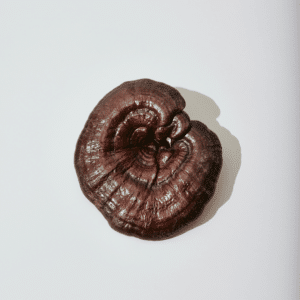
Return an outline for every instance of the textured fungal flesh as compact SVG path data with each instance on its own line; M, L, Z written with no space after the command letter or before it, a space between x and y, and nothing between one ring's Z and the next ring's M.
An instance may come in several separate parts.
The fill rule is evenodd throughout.
M147 79L125 82L110 92L99 102L90 115L76 145L75 158L75 166L81 188L84 194L99 210L107 220L112 228L122 233L135 236L144 239L159 240L171 237L183 227L197 218L201 213L205 205L213 195L222 164L222 150L219 138L202 123L198 121L191 121L184 111L185 101L177 90L163 83Z

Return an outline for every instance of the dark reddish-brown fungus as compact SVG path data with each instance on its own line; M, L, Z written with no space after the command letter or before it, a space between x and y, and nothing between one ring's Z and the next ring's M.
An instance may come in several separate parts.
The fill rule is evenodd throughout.
M110 92L99 102L90 115L81 134L77 143L75 155L75 165L81 188L86 197L97 207L107 220L112 228L122 233L150 240L161 240L172 236L181 228L197 218L201 213L205 205L213 195L216 183L222 164L222 150L219 138L202 123L198 121L190 121L188 115L183 110L185 106L185 101L177 90L163 83L147 79L143 79L124 83Z

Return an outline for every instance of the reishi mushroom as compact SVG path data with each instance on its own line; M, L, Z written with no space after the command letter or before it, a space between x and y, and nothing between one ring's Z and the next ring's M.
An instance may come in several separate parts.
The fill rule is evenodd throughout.
M109 93L99 102L91 113L81 133L76 146L75 157L75 167L81 188L85 196L96 206L106 219L111 227L121 233L149 240L160 240L172 237L182 228L199 217L204 207L213 195L218 177L222 166L222 148L218 137L202 123L198 121L191 121L184 111L185 101L176 89L166 84L148 79L124 82Z

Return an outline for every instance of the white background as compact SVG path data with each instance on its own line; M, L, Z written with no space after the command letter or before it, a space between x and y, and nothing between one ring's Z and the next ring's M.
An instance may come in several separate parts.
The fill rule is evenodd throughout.
M79 299L166 300L170 299L245 300L293 300L299 298L299 66L297 24L297 12L299 17L299 2L291 0L274 0L122 1L14 1L2 0L0 6L1 43L0 48L1 153L0 160L0 299ZM215 196L194 228L172 239L157 242L147 241L123 235L113 231L97 209L85 198L80 189L73 164L73 157L77 139L90 113L99 100L113 88L126 81L149 77L178 88L187 102L187 111L191 118L204 122L220 137L224 152L224 164Z

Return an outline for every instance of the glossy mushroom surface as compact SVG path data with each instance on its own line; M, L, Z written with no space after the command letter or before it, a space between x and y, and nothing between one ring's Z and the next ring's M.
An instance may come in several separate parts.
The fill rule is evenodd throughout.
M163 83L147 79L125 82L110 92L99 102L90 115L78 140L75 153L75 166L81 188L84 194L99 210L107 220L112 228L124 234L131 235L144 239L153 240L161 240L171 237L184 226L196 219L201 213L205 205L213 195L222 164L222 150L219 138L202 123L198 121L191 121L184 111L185 101L177 90Z

